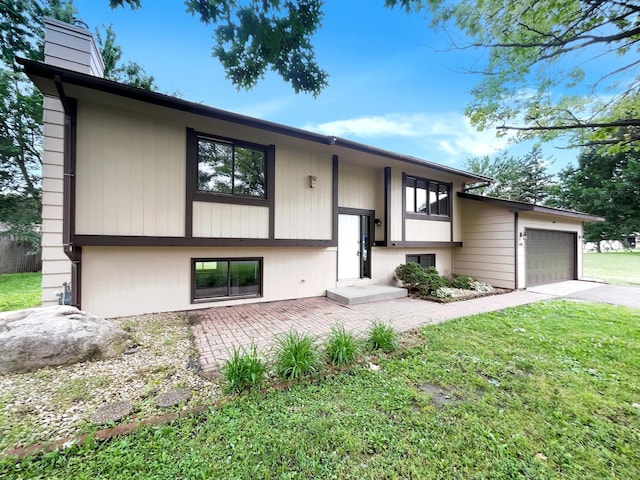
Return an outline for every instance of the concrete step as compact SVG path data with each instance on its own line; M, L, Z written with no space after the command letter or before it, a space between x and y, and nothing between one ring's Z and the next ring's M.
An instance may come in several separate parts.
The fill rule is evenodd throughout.
M351 305L402 298L407 296L407 290L403 288L375 285L363 285L359 286L353 286L343 287L327 290L327 297L342 304Z

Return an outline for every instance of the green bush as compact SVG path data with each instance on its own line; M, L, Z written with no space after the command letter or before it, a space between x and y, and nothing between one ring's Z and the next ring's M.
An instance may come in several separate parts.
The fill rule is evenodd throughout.
M301 334L293 330L288 333L277 338L275 347L274 368L276 375L283 379L295 379L311 373L314 373L321 362L319 353L314 337L307 334Z
M378 320L374 320L369 331L368 344L371 350L381 350L385 352L390 352L396 350L398 347L398 341L397 334L390 325Z
M470 289L471 283L475 281L472 277L463 275L454 274L452 279L449 279L447 283L449 287L463 289Z
M407 288L409 293L417 294L423 297L431 295L440 288L447 286L447 280L440 276L434 267L428 267L424 268L417 263L413 262L409 262L398 266L395 271L396 278L402 282L403 287Z
M226 361L221 369L222 374L226 381L226 390L234 393L260 385L264 379L266 371L266 366L263 360L258 356L256 345L252 344L248 349L234 347L230 358Z
M353 362L357 358L359 351L358 339L351 332L347 332L343 325L337 325L332 327L326 345L325 353L330 363L337 367L340 367Z

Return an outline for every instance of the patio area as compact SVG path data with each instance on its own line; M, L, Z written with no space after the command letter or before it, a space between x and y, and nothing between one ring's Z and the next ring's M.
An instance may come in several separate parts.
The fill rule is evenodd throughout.
M420 326L439 323L446 320L479 313L484 313L552 298L551 294L522 291L515 291L510 293L445 304L409 298L405 298L353 305L343 305L325 297L316 297L294 300L205 309L190 312L195 346L198 352L200 365L204 374L214 374L228 357L233 347L248 347L253 342L263 354L268 352L274 338L293 329L320 337L327 335L334 324L343 324L346 330L361 334L369 328L372 320L377 319L387 322L398 332L404 332Z

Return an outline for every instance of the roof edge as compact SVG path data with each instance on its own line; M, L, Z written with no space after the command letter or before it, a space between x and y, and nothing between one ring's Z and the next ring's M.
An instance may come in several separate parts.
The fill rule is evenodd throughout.
M543 206L525 202L504 199L467 193L465 192L458 192L457 195L460 198L471 200L484 202L506 207L518 212L524 212L528 211L538 213L562 216L578 219L590 222L600 222L605 221L604 217L597 216L585 213L553 207Z
M59 78L62 82L140 101L161 106L264 130L325 145L335 145L352 150L400 161L414 165L433 169L448 173L468 179L492 182L493 178L453 168L414 157L389 151L353 141L329 135L325 135L221 109L159 93L142 89L110 80L23 58L16 58L17 62L24 67L25 72L37 86L37 82L31 76L49 79Z

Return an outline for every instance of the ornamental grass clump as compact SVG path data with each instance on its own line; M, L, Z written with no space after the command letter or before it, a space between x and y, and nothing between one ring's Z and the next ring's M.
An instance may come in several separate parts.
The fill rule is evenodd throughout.
M371 350L380 350L387 353L396 350L398 347L398 340L396 332L394 332L393 328L388 324L378 320L374 320L369 331L368 344Z
M277 376L286 380L297 379L309 374L316 372L321 362L320 355L318 348L315 344L315 338L307 334L302 334L293 330L276 339L274 361L274 370Z
M221 369L221 372L226 382L225 390L232 393L236 393L256 387L260 386L264 380L267 368L265 362L258 354L256 345L252 344L248 349L234 347L231 353L231 357L225 362Z
M329 336L326 343L325 353L330 363L337 367L341 367L355 361L359 352L359 346L358 341L354 334L345 330L344 326L340 325L336 325L331 328Z

